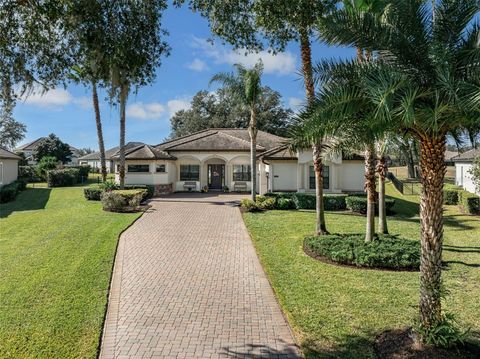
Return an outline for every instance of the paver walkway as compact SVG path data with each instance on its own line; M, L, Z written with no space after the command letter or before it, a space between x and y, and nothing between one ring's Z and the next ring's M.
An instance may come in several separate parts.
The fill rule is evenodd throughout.
M151 201L152 208L121 236L117 254L100 357L106 358L300 358L289 329L261 266L238 210L232 202L241 198L234 195L201 195L188 194L171 196Z

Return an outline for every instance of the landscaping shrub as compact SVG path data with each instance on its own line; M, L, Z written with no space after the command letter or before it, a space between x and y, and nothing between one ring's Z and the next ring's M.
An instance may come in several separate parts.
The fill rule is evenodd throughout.
M444 200L444 204L449 205L457 205L459 201L459 190L457 189L444 189L443 192Z
M105 211L118 212L130 212L138 210L139 205L142 201L146 191L145 189L132 189L128 190L118 190L106 191L102 192L101 197L102 206Z
M346 203L346 207L353 212L363 214L367 213L367 196L349 196L345 198ZM385 200L386 210L387 214L392 213L393 207L395 204L395 200L391 198L386 198ZM378 213L378 203L376 203L376 213Z
M470 214L480 214L480 197L477 195L464 191L462 191L460 195L460 203L464 210L466 212Z
M71 169L78 169L79 171L79 175L78 181L81 182L82 182L87 179L90 172L90 166L88 165L79 165L81 166L69 167Z
M311 194L301 193L296 193L293 197L293 199L297 209L315 209L316 207L316 198L315 196Z
M275 208L276 203L276 199L263 196L257 196L256 199L256 203L259 209L266 210L271 210Z
M84 197L88 200L100 201L101 199L101 195L103 191L102 187L99 185L93 185L95 186L88 187L84 189Z
M148 199L153 198L155 189L156 188L152 185L125 185L125 189L145 189L146 191L145 195L144 200Z
M338 194L334 194L330 195L324 195L323 199L324 203L324 210L327 211L334 211L345 210L346 208L346 201L347 195Z
M14 200L18 193L26 188L26 182L20 179L11 183L0 188L0 203L5 203Z
M41 180L37 175L37 170L35 166L31 165L26 165L28 166L19 166L18 177L19 178L24 180L28 182L38 182Z
M283 210L285 210L296 209L296 208L295 204L293 200L294 199L281 197L277 199L276 204L276 209Z
M41 159L36 167L37 176L43 180L47 179L47 172L51 170L53 170L57 168L58 161L57 161L56 157L50 156L46 156L42 158Z
M76 184L78 180L79 176L79 170L74 168L69 168L67 169L51 170L47 172L47 183L48 187L59 187L72 186Z
M119 188L118 184L114 181L110 180L107 180L107 181L100 183L100 187L105 191L109 191L114 190L120 189Z
M242 199L241 202L241 208L248 212L255 212L260 211L260 209L257 204L257 203L250 199Z
M392 236L380 236L373 241L368 243L364 242L364 234L355 234L345 235L336 234L329 235L306 237L304 243L306 248L312 255L322 257L343 264L353 265L361 267L417 270L420 265L420 242L409 240Z

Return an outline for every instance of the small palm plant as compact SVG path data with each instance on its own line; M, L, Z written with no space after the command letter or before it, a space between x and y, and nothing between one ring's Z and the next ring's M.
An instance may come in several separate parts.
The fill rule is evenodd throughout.
M263 66L262 62L258 62L253 68L249 69L239 64L235 64L236 73L219 73L213 76L210 83L220 83L234 96L238 99L240 103L249 109L250 113L250 119L248 129L250 137L250 151L251 173L251 197L254 202L256 198L257 176L256 158L257 138L258 129L257 122L258 104L260 100L262 91L261 82L261 78L263 71Z

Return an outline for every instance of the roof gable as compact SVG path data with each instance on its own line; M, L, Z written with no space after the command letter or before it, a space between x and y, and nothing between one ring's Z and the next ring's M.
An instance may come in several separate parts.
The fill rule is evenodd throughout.
M3 159L11 159L20 160L21 158L21 157L14 153L1 147L0 148L0 158Z
M159 149L149 145L145 144L138 146L125 150L125 159L132 160L175 160L176 158L165 152ZM119 152L117 152L111 159L118 160L119 158Z

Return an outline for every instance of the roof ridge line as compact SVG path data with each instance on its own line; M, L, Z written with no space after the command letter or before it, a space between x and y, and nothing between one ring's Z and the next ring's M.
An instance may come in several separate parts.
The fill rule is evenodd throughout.
M173 147L168 147L168 146L164 149L167 149L172 148L176 146L183 145L190 142L200 139L208 137L213 135L218 132L217 130L217 132L213 132L207 133L205 135L188 140L182 142L172 146ZM207 131L211 131L210 128L209 130L205 130ZM161 144L157 146L160 146L164 144ZM189 136L194 136L193 134ZM203 130L202 132L204 132ZM199 133L201 133L200 131Z
M227 133L224 133L221 131L218 132L222 132L222 134L229 137L234 138L237 140L239 140L243 142L245 142L250 145L250 142L241 138L235 136ZM255 145L261 148L266 149L265 147L260 145L258 143Z
M199 134L203 132L209 131L212 129L206 129L199 131L186 135L181 136L171 140L165 141L156 145L153 146L156 147L157 147L161 145L167 144L171 142L180 140L188 137L191 136Z

